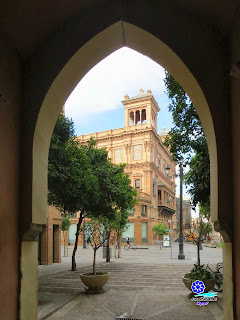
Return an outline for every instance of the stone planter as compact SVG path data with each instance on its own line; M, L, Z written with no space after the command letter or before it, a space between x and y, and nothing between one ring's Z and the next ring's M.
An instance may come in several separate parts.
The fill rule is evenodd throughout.
M209 279L207 280L202 280L205 286L205 290L204 291L205 293L208 292L213 289L215 284L216 284L216 279ZM192 280L191 282L188 278L182 277L183 282L187 289L190 289L188 290L192 291L191 286L192 286ZM194 293L192 292L189 295L189 297L193 297L194 295Z
M105 291L103 287L107 282L109 279L110 273L107 273L107 272L103 274L98 274L94 275L86 273L82 274L80 274L80 277L82 281L88 288L87 290L86 288L86 293L92 293L96 294L101 293Z

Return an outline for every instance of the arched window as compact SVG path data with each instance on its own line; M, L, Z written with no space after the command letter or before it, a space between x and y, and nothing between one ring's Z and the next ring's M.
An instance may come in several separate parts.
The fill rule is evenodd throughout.
M142 121L142 125L143 124L147 122L146 119L146 109L144 109L140 112L142 112L142 118L141 116Z
M131 127L134 123L134 112L130 112L129 119L129 124Z
M135 120L135 124L140 124L140 112L138 109L136 112L135 118L136 116Z

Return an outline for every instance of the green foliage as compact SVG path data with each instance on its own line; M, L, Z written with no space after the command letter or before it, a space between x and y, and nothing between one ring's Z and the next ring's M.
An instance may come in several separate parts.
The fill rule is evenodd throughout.
M60 115L54 130L49 151L48 182L48 186L49 190L48 199L49 204L56 206L61 211L75 212L80 211L79 221L77 225L76 239L72 257L72 270L76 270L75 254L77 247L79 232L82 221L87 215L92 218L103 218L113 222L118 212L126 212L136 204L137 192L130 184L129 176L123 172L125 165L120 165L112 164L108 156L107 150L103 148L96 148L96 142L92 139L85 145L79 144L74 137L74 133L73 122Z
M97 274L96 269L96 252L104 243L106 239L107 241L107 233L104 225L101 224L101 219L99 219L93 218L89 224L85 225L84 226L84 233L86 236L88 244L89 243L90 243L94 251L93 265L93 269L92 274L95 275Z
M92 139L85 145L80 145L74 138L74 131L72 122L60 115L55 128L51 142L49 153L48 182L49 192L48 199L49 203L55 206L64 212L74 212L84 209L91 216L96 217L103 216L114 220L116 212L127 210L135 205L136 202L137 192L134 188L130 186L130 181L128 175L124 173L124 165L120 165L112 164L108 157L108 153L106 149L102 148L96 148L96 142Z
M155 232L156 235L164 235L168 233L169 232L169 228L164 224L160 223L158 224L153 226L152 231Z
M205 237L209 235L209 234L212 230L212 224L211 226L210 222L205 222L200 219L199 223L196 228L196 230L192 233L189 234L192 235L192 240L195 244L199 244ZM194 233L195 234L197 233L197 236L194 237Z
M212 231L212 227L210 223L208 222L204 222L201 220L197 229L197 230L199 234L199 236L203 236L205 237Z
M105 227L102 225L100 220L95 218L92 218L90 223L84 225L84 233L86 237L86 241L91 244L92 248L95 250L99 249L104 243L104 242L106 239Z
M67 231L69 228L71 224L69 217L66 213L64 216L63 214L62 221L62 225L61 227L62 231Z
M110 220L115 220L116 214L119 212L124 212L135 205L137 197L137 191L131 186L129 176L124 171L125 165L117 165L112 163L108 158L108 152L104 148L96 149L95 142L92 138L86 146L80 146L80 148L85 148L87 156L91 165L92 173L96 178L97 182L95 184L97 190L91 190L91 194L96 193L95 201L93 197L89 197L83 206L88 211L90 216L106 218Z
M208 219L209 221L210 215L210 203L205 203L207 204L200 205L199 211L200 215Z
M97 179L92 175L91 168L89 161L84 150L80 148L74 137L74 130L73 123L62 115L60 115L57 121L52 137L49 151L48 174L48 190L49 188L48 200L49 204L57 207L61 212L75 212L79 210L79 199L83 198L89 190L93 190Z
M222 243L218 243L217 246L217 248L222 248Z
M189 192L191 196L193 205L196 206L198 202L202 205L209 204L210 186L210 164L207 143L199 117L191 101L183 89L168 72L165 72L165 77L164 81L167 93L170 100L169 111L172 112L174 126L168 134L165 141L165 145L169 147L173 157L173 160L179 161L182 156L190 166L190 171L184 176L185 183L190 186Z
M197 281L195 280L200 280L202 281L210 279L215 279L215 277L214 272L212 272L203 267L205 266L203 265L194 264L194 266L190 273L186 273L185 276L185 278L187 278L192 282Z

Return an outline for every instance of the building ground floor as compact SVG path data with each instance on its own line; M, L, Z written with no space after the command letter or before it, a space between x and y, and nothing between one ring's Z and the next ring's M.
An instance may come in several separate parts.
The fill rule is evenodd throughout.
M175 215L171 216L171 215L159 218L155 217L149 217L142 205L137 205L132 213L130 212L127 225L123 232L120 240L120 244L126 243L126 238L129 237L130 239L130 243L137 245L150 245L158 243L162 237L156 235L152 230L153 226L159 223L166 224L170 230L171 240L174 241L177 237L176 224L176 220ZM75 241L75 236L77 227L78 219L78 214L70 219L71 223L68 232L62 232L62 239L61 243L66 245L66 237L68 245L74 245ZM87 245L86 241L86 237L84 235L84 231L81 231L79 235L78 242L79 245ZM116 243L118 238L113 233L110 240L111 244ZM82 225L90 223L91 219L85 219Z
M48 217L47 224L43 229L39 236L38 258L39 264L48 265L54 263L61 263L61 245L66 247L69 246L74 245L76 236L77 225L79 216L79 213L71 214L70 219L71 223L68 231L61 231L62 217L60 211L54 207L50 206L48 208ZM177 234L175 227L175 215L160 214L155 216L151 213L151 208L144 205L138 204L129 214L129 221L126 227L123 231L120 240L120 244L126 243L126 238L130 237L130 243L141 246L148 245L157 244L162 240L162 236L157 236L152 230L153 226L159 223L164 223L169 227L170 231L166 237L168 242L175 241ZM78 245L88 246L86 234L85 236L83 231L81 231L78 240ZM112 233L110 239L110 245L112 246L116 244L117 240L115 233ZM82 224L82 227L87 224L91 223L91 219L85 218Z
M48 212L47 225L44 226L43 231L39 234L38 249L38 264L48 265L54 263L61 263L61 227L62 219L61 214L55 207L49 206L48 208Z

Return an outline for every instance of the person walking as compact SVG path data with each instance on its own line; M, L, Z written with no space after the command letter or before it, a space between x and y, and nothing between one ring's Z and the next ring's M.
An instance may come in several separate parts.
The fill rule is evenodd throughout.
M126 241L128 246L130 247L130 240L129 236L127 236Z

